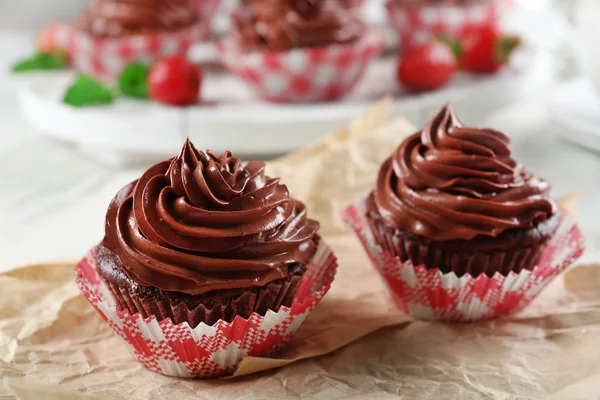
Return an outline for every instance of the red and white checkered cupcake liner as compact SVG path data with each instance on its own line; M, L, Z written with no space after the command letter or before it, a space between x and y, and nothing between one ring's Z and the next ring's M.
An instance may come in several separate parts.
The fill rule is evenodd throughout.
M79 71L105 81L111 81L117 78L127 65L137 61L150 64L160 58L174 54L186 54L193 42L209 39L210 27L208 20L174 32L160 32L137 35L132 35L115 38L99 38L82 31L70 24L60 23L51 25L45 33L49 42L54 43L52 47L65 51L73 67ZM217 5L221 0L209 0Z
M129 350L143 366L155 372L171 376L190 378L213 378L233 373L244 356L267 357L273 356L287 344L301 324L330 288L337 268L337 261L330 248L321 240L318 250L309 265L295 296L295 300L291 307L282 307L276 312L270 310L263 316L253 313L248 320L236 316L233 322L217 321L212 327L202 323L192 330L187 322L175 325L169 318L159 322L154 316L145 319L140 313L132 315L125 311L118 310L107 288L101 280L96 270L94 249L76 266L76 282L83 294L114 331L123 339Z
M298 102L327 101L339 98L350 92L361 79L368 65L384 48L384 38L370 29L355 42L347 44L334 44L311 48L298 48L283 52L243 52L230 37L216 44L221 64L232 73L245 81L260 97L273 102Z
M424 265L414 266L410 261L404 262L384 251L375 241L368 225L365 215L365 202L361 201L346 208L342 214L343 220L357 235L373 264L380 274L393 302L399 309L417 319L460 322L467 322L483 320L504 316L521 310L533 301L544 287L581 256L584 250L584 240L574 220L564 212L564 217L557 232L546 248L538 264L532 271L524 270L518 274L511 272L507 277L497 273L492 277L482 275L475 277L467 274L459 278L454 272L444 274L439 269L427 269Z
M435 36L442 35L451 40L458 40L463 32L474 27L486 24L497 24L504 14L511 6L513 0L492 0L481 4L466 6L435 5L420 7L403 7L390 0L386 4L389 23L397 35L400 45L404 48L423 43Z

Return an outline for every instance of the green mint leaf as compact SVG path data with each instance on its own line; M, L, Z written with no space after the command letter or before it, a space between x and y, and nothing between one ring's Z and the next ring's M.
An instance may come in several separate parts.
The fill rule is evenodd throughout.
M454 42L451 46L451 50L456 58L457 59L459 60L463 58L463 48L460 42L456 41L458 42Z
M149 72L149 68L147 65L140 63L132 63L125 68L121 74L118 81L120 92L124 95L139 98L146 98L149 96L149 92L147 78Z
M41 68L39 68L37 60L33 59L25 59L20 61L13 65L11 69L13 73L23 72L35 70L39 70Z
M30 57L16 63L12 68L12 72L16 73L29 71L42 70L56 70L64 68L67 64L65 55L58 53L47 54L39 52Z
M100 82L86 75L79 75L67 90L63 99L63 102L75 107L81 107L102 105L111 104L114 100L114 94L110 89Z

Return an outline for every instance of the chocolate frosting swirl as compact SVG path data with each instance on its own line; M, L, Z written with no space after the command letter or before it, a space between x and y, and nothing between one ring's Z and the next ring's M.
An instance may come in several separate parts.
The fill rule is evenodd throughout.
M241 10L236 19L236 29L234 33L238 45L245 51L285 51L297 47L309 47L339 43L346 43L354 41L360 36L364 27L358 16L344 3L334 0L244 0Z
M126 35L177 30L188 26L196 22L198 16L197 5L197 0L90 0L80 20L81 28L98 37L118 37Z
M551 186L544 180L533 176L511 158L508 137L496 130L465 127L448 104L436 114L422 131L409 136L385 162L380 169L374 196L375 203L381 215L398 229L408 231L425 237L433 241L470 240L479 235L496 237L507 229L528 228L545 220L556 211L556 204L546 196Z
M195 295L214 290L261 286L288 275L288 265L295 263L306 263L315 251L314 237L319 226L318 222L308 219L305 204L290 198L287 188L276 179L265 176L265 162L252 161L245 165L228 151L217 157L209 151L198 151L188 139L176 158L156 164L145 172L140 178L124 187L111 202L107 213L103 246L117 255L127 275L138 284Z

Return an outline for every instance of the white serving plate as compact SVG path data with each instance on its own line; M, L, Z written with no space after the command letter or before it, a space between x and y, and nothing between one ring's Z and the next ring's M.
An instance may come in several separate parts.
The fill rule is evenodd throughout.
M26 120L44 135L73 143L99 160L112 164L152 160L172 155L179 149L184 138L188 136L199 146L217 151L229 149L237 153L251 155L274 155L304 146L343 126L347 121L376 100L386 95L393 95L392 111L407 116L416 124L423 122L436 108L451 100L463 118L472 123L477 123L494 110L529 93L535 92L553 80L557 67L548 53L527 49L516 56L511 67L492 77L459 76L447 87L438 91L421 95L412 95L402 92L395 80L395 59L387 58L373 62L361 84L343 101L332 103L308 104L270 104L256 100L240 80L221 71L206 71L203 92L206 104L183 108L168 107L153 102L120 98L111 106L77 109L61 103L62 95L73 76L72 72L51 73L19 84L19 102L21 111Z
M268 104L255 99L243 83L233 77L216 70L207 71L203 89L203 98L212 105L195 106L182 109L167 107L150 102L121 99L110 107L74 109L61 103L60 98L73 74L68 72L29 75L10 80L19 86L19 104L22 116L42 134L72 143L95 158L110 164L148 162L170 156L179 149L184 138L188 136L200 146L219 151L229 148L239 154L270 156L286 152L305 145L334 131L374 101L385 95L393 95L392 113L404 115L417 125L421 124L443 103L451 101L464 120L474 124L480 123L493 111L530 94L538 92L555 81L560 65L551 55L563 38L556 34L565 30L556 28L565 25L564 17L540 2L521 2L511 17L504 24L507 30L521 35L529 45L514 58L511 66L498 75L489 77L459 76L447 87L436 92L419 95L404 94L396 83L394 58L381 59L371 65L360 85L343 101L332 103L308 104ZM200 44L191 49L190 58L204 64L214 64L216 53L211 45Z

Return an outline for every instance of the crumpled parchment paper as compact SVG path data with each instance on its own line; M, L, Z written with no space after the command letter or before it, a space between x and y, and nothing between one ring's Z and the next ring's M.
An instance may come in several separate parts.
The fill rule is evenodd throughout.
M512 318L473 324L443 324L411 321L393 308L378 277L355 239L345 231L337 216L342 207L358 197L372 184L379 165L390 152L413 128L403 119L390 120L387 114L387 101L382 101L343 130L316 145L278 160L270 165L271 175L280 175L293 194L307 202L312 217L321 220L322 231L339 258L340 267L331 291L305 322L279 359L246 358L234 378L205 381L194 381L166 377L147 371L132 358L123 344L79 293L73 282L73 264L49 264L31 265L0 274L0 374L4 378L0 387L0 398L41 399L149 399L343 398L494 399L532 398L571 399L600 398L600 361L600 265L578 266L559 278L525 311ZM562 204L572 208L575 199L570 198Z

